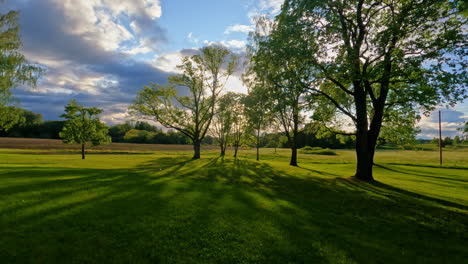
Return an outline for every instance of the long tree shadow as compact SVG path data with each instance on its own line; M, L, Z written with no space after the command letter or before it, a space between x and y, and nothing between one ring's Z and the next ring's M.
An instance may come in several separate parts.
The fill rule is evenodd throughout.
M381 165L383 164L374 164L376 167L395 172L410 175L414 175L429 178L437 179L441 179L445 181L451 181L455 182L468 183L468 180L460 179L455 179L452 177L457 177L457 175L447 175L444 177L431 175L426 173L420 173L419 171L411 170L401 168L397 168ZM444 168L438 168L441 169L446 169ZM405 166L407 165L402 165Z
M316 263L378 263L387 260L397 263L439 263L443 260L461 264L468 254L462 243L466 240L466 214L437 206L441 201L417 195L381 183L359 184L338 179L328 180L302 175L293 175L264 163L241 159L207 158L193 162L186 157L157 158L128 169L98 169L40 168L22 167L20 171L0 172L0 179L18 179L17 183L0 187L0 236L0 254L5 263L20 262L53 263L94 263L103 262L126 263ZM465 209L456 204L446 203L450 207ZM373 194L386 194L384 199ZM429 203L420 203L422 198ZM450 244L450 252L445 251Z

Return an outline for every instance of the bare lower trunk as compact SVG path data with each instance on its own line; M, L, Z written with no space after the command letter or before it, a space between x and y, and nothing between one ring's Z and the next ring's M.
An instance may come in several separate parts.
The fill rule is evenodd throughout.
M298 166L297 163L297 149L294 145L291 149L291 156L290 165L293 166Z
M222 145L221 143L220 148L220 156L223 157L225 156L225 152L226 148L223 143Z
M194 151L194 155L192 159L200 159L200 141L194 141L193 143Z
M373 162L374 152L370 150L369 143L367 137L364 137L358 133L356 140L356 146L357 164L355 176L358 179L366 181L373 181L373 172L372 170L373 166Z
M234 154L234 158L237 158L238 149L239 145L236 144L234 147L234 152L235 150Z
M256 160L259 161L259 154L260 140L259 135L259 131L258 129L257 135L256 150Z
M82 144L81 147L82 152L81 150L82 153L82 159L85 159L85 144Z

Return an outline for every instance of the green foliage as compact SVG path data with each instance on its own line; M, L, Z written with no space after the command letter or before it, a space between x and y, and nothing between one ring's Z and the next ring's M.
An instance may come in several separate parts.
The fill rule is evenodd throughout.
M190 57L185 57L182 64L177 67L183 73L173 76L169 76L169 85L161 85L152 83L139 91L130 110L133 115L143 118L155 121L168 128L174 129L184 134L191 139L195 146L199 146L209 129L215 110L216 101L226 81L236 68L238 59L227 48L215 45L211 45L201 49L201 53ZM178 95L177 87L181 88L185 86L189 90L188 95L184 96ZM199 158L199 153L195 150L194 158Z
M61 117L65 118L66 122L60 135L64 142L68 144L85 144L89 142L94 146L106 143L110 143L111 139L108 135L108 127L99 120L97 116L102 113L102 110L94 107L88 108L78 104L75 100L70 100L69 104L65 108L65 114L61 115Z
M328 148L324 149L319 147L313 147L307 146L300 149L299 148L299 153L305 154L324 155L337 155L337 153L335 151Z
M112 142L122 142L124 141L124 137L128 131L129 131L134 128L133 124L129 123L131 122L127 122L123 124L118 124L109 128L109 136L111 136L112 140Z
M20 53L20 51L22 44L20 37L20 29L18 23L18 17L19 13L16 11L11 11L4 14L0 14L0 116L15 114L11 109L3 107L11 102L11 88L14 88L19 85L28 85L35 86L39 77L43 70L38 66L28 63L24 55ZM4 121L11 122L15 117L4 118L4 117L0 118L0 128L7 129L8 124L2 122Z
M221 155L224 156L227 146L232 139L231 134L232 131L235 112L234 111L234 106L236 99L236 94L232 92L228 92L219 98L214 115L212 124L210 128L210 131L214 139L216 144L220 146L221 151Z
M466 17L461 15L464 6L462 1L409 1L403 0L387 2L374 0L347 1L328 1L286 0L280 13L276 18L270 33L263 37L260 45L271 51L268 55L277 53L285 68L303 66L310 75L302 78L287 78L289 85L294 86L299 82L301 87L309 89L307 98L314 107L323 102L329 104L335 111L326 111L334 115L323 114L325 123L337 117L345 117L355 125L357 157L357 167L356 176L363 180L372 180L372 160L382 125L387 128L383 136L401 142L403 138L394 138L395 132L390 131L393 123L408 121L407 117L415 118L419 114L412 109L432 110L438 104L453 105L467 96L466 84L468 75L466 61L466 51L464 47L468 36L464 26L467 22ZM411 119L404 132L411 137ZM276 61L276 56L264 56L270 60ZM269 43L281 43L276 46Z
M145 131L147 130L130 129L132 130L127 131L124 136L123 138L124 142L133 143L148 143L152 142L156 134L155 132Z
M8 132L7 135L13 137L31 137L35 134L32 133L39 131L39 127L43 122L42 115L34 113L34 112L19 108L10 106L4 108L10 108L11 113L7 114L0 119L5 118L14 118L14 120L6 121L0 121L0 122L4 124L9 124L5 128L4 132Z
M13 127L19 125L21 125L25 120L20 109L16 107L12 106L4 106L0 105L0 132L2 131L6 132L12 128Z

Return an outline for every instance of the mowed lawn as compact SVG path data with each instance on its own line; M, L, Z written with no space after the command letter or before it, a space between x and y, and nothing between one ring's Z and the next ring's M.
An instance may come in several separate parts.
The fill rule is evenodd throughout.
M163 152L134 155L100 154L88 155L86 160L81 160L79 155L61 154L36 155L32 150L23 150L12 155L12 150L0 150L0 263L468 263L468 152L462 150L446 152L444 167L439 169L437 151L382 151L377 153L375 172L376 183L362 183L350 179L355 168L353 151L339 151L337 156L299 155L299 168L288 167L289 150L261 149L263 161L255 162L253 150L242 150L240 159L234 160L230 154L222 160L214 150L203 151L201 160L191 161L191 151Z

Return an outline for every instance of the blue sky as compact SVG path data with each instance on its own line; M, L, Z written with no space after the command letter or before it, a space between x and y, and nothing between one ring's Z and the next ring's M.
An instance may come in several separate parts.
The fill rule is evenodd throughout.
M255 15L277 12L283 0L92 0L6 0L0 6L2 12L12 9L21 10L20 21L22 28L23 52L30 61L38 63L46 67L47 71L36 89L22 87L15 89L14 94L21 102L22 107L42 114L45 119L57 119L62 112L65 104L72 98L86 105L102 107L104 111L102 118L108 124L122 123L128 118L126 111L129 104L137 91L150 82L164 83L169 75L173 73L182 56L194 54L197 48L214 42L222 44L242 54L246 43L248 32L252 27L252 19ZM446 135L454 136L457 125L468 118L468 104L460 104L454 109L444 111ZM423 117L420 126L423 132L420 137L433 137L436 126L433 117ZM226 84L229 90L246 91L239 79L235 76Z

